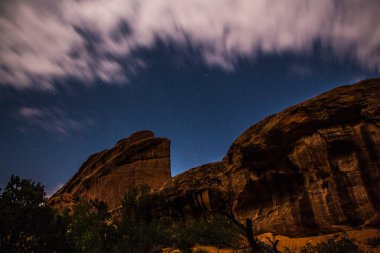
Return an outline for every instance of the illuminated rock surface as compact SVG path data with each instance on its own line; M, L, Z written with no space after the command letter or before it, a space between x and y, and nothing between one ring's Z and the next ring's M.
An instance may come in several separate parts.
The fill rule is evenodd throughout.
M329 232L350 227L378 224L380 209L380 79L370 79L353 85L339 87L262 120L248 129L233 143L223 161L192 169L173 178L158 190L165 200L165 209L170 215L186 218L205 214L211 210L221 210L229 206L239 219L252 218L257 233L270 232L291 235L325 232Z
M160 212L178 219L189 219L216 211L232 210L239 220L252 217L256 233L268 232L293 236L330 232L363 226L379 226L380 202L380 79L370 79L351 85L339 87L266 118L252 126L234 141L223 160L191 169L170 179L170 140L163 138L154 138L152 132L146 131L139 132L117 143L114 148L90 156L74 177L51 198L51 203L57 207L68 206L74 197L104 200L111 209L119 206L121 198L131 185L149 184L158 195Z
M119 206L124 195L127 191L129 187L146 184L153 188L160 186L171 177L170 164L170 141L165 138L160 138L154 137L153 133L149 131L140 131L125 139L120 140L112 149L107 150L91 155L74 176L58 191L51 197L50 201L54 206L58 208L70 206L74 197L86 199L96 199L105 201L110 209L112 209Z

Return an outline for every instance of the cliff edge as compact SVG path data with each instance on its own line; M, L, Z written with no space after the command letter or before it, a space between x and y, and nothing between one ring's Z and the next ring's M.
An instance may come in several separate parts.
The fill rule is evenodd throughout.
M119 206L124 195L130 187L146 184L153 189L160 186L165 182L171 178L170 159L170 141L166 138L158 138L150 131L138 131L127 138L119 141L113 148L91 155L83 164L75 175L60 189L50 198L50 203L55 207L59 209L70 206L73 202L75 198L88 199L96 199L101 200L107 203L109 210Z

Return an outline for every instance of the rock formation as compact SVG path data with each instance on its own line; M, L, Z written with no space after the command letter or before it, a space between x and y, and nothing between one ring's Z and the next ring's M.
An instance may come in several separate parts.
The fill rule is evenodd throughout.
M379 226L380 206L380 79L370 79L348 86L339 87L266 118L252 126L236 139L222 161L208 164L189 170L170 179L169 139L155 138L150 131L139 132L117 143L115 147L90 156L73 178L55 194L51 198L50 202L58 208L70 205L75 197L104 200L111 209L119 206L123 195L132 185L147 184L155 188L156 199L159 204L158 211L177 219L186 219L207 215L211 213L232 211L239 220L252 218L256 233L269 232L291 236L334 231L359 226Z
M165 201L163 210L173 217L185 218L203 215L212 212L229 209L235 213L238 219L252 218L257 233L270 232L295 236L303 234L333 231L349 227L369 225L379 225L380 205L380 79L370 79L348 86L342 86L268 117L249 128L235 141L222 161L191 169L171 179L156 191Z
M74 176L59 190L50 198L50 203L57 208L69 207L72 204L75 197L86 199L96 199L105 201L110 209L120 206L121 201L124 195L130 187L144 184L149 185L152 189L162 185L166 181L171 178L170 161L170 141L165 138L160 138L154 137L153 133L149 131L140 131L125 139L120 140L112 149L107 150L91 155Z

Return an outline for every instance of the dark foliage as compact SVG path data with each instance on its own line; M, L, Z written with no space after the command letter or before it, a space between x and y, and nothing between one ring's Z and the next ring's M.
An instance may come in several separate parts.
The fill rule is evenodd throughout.
M304 246L298 251L287 249L286 248L285 253L291 253L295 252L306 253L358 253L362 252L355 243L355 242L347 237L343 237L338 239L330 238L327 240L323 242L319 243L315 245L308 244Z
M220 247L230 247L237 248L241 243L243 236L248 241L247 252L278 252L276 248L278 241L271 242L271 245L263 243L254 236L252 221L247 219L245 224L240 223L231 211L220 212L211 217L192 221L174 223L170 218L161 217L155 213L155 205L160 202L156 197L152 195L148 187L131 188L126 194L122 202L119 219L111 222L106 203L99 201L78 201L71 211L67 210L62 214L58 213L47 204L43 185L29 180L21 179L16 176L12 176L5 189L0 191L0 252L109 252L145 253L160 252L163 247L179 248L184 252L192 252L192 248L196 245L210 245ZM300 253L355 253L360 251L355 243L346 237L338 239L330 239L314 246L307 245L300 249ZM377 245L378 239L370 242ZM288 248L285 252L294 252Z
M68 239L74 244L75 250L77 252L111 252L115 251L116 237L116 231L114 227L106 222L109 217L107 213L107 207L104 202L94 201L87 202L83 201L80 201L74 205L71 221L68 227L67 234Z
M379 247L380 245L380 235L378 232L378 235L376 237L368 239L367 242L368 245L372 247Z
M119 242L117 246L120 252L150 252L157 247L158 248L167 239L165 235L165 225L158 220L153 220L153 212L151 204L152 198L148 188L144 186L139 188L131 188L126 194L122 202L121 215L121 220L119 224L117 224L118 230Z
M67 225L67 220L62 216L56 214L53 209L49 207L46 203L44 187L39 183L32 182L31 180L21 179L17 176L12 175L7 185L0 195L0 252L53 252L51 251L61 252L70 251L70 247L66 240L65 233Z
M241 235L236 227L223 217L214 217L209 219L203 219L198 221L190 222L186 224L178 224L173 227L173 242L175 246L183 250L188 249L196 245L211 245L222 248L223 247L228 247L237 248L242 239Z
M121 238L119 246L119 250L123 252L153 252L165 247L172 247L179 248L186 252L187 251L191 252L191 248L197 244L206 245L212 245L221 247L234 246L241 240L240 235L236 227L230 223L223 217L217 217L184 223L174 223L168 218L159 218L154 214L154 210L152 205L154 197L151 195L148 187L144 186L143 187L130 189L126 195L122 203L122 218L119 226L119 230Z

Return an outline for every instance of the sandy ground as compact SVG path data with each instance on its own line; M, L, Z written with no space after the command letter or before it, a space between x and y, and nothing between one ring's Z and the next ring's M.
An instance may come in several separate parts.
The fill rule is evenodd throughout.
M380 253L380 246L375 248L371 247L367 244L368 239L379 237L380 239L380 229L364 229L362 230L350 230L343 233L342 232L333 234L324 235L316 236L301 238L291 238L284 236L278 235L274 236L270 233L265 234L258 236L262 240L268 242L268 238L272 240L275 239L279 240L278 246L277 248L282 251L287 247L291 249L295 249L297 251L303 246L309 243L313 245L326 240L332 237L337 238L342 236L346 236L351 239L353 239L358 246L365 252ZM197 246L193 249L204 249L211 253L227 253L240 252L232 249L218 249L214 247L204 246Z

